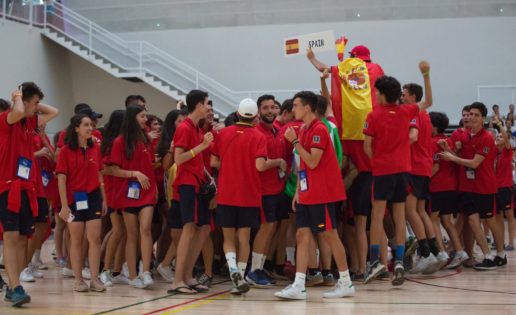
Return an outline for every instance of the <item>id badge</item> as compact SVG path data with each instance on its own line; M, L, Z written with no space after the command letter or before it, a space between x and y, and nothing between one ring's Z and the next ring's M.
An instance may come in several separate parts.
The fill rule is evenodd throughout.
M74 192L74 196L76 208L77 211L86 210L88 209L88 196L87 192Z
M129 181L128 185L127 198L137 200L140 198L141 186L139 182L135 181Z
M465 169L466 173L466 178L470 180L475 180L475 170L471 168L467 168Z
M278 176L280 180L284 179L286 175L286 173L282 170L278 168Z
M17 176L22 179L27 180L29 179L32 165L32 160L22 157L21 156L18 160Z
M43 170L42 173L42 180L43 186L46 188L47 187L49 183L51 178L49 173L48 172Z
M304 192L308 190L308 184L306 170L300 170L298 174L299 174L300 190L302 192Z

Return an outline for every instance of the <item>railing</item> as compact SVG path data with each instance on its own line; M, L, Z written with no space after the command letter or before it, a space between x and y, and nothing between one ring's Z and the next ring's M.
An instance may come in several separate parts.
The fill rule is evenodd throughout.
M220 110L224 115L234 110L239 101L245 97L251 97L255 99L261 94L273 94L280 100L291 97L297 91L291 90L242 91L233 91L207 75L193 68L164 51L145 41L127 41L109 31L97 24L55 1L17 0L0 0L0 18L12 20L27 24L31 27L42 28L45 32L52 31L71 40L87 52L90 58L101 58L115 66L123 73L134 74L141 78L155 78L175 89L185 93L192 89L202 89L208 91L216 106L223 105L226 110Z

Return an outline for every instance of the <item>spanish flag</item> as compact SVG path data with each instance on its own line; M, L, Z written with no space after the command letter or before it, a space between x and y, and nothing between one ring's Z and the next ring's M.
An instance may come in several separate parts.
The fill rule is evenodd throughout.
M367 65L364 61L358 58L347 58L336 67L332 67L332 105L335 116L339 124L339 130L342 140L364 140L364 136L362 132L365 121L368 114L372 109L370 78Z
M300 53L299 52L299 41L296 37L295 39L289 39L285 41L285 45L286 53L287 55Z

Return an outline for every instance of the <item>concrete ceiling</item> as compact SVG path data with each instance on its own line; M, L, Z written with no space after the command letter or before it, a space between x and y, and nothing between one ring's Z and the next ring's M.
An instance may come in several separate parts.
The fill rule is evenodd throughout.
M516 1L500 0L345 0L181 0L61 0L64 4L112 31L117 32L148 31L152 30L219 27L234 26L283 24L373 20L427 19L475 17L516 16Z

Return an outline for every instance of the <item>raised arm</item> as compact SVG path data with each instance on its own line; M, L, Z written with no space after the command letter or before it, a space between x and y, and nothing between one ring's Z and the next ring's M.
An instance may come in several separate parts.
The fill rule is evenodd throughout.
M430 80L430 66L428 62L426 61L421 61L419 64L419 68L423 77L424 81L424 93L425 97L423 101L422 101L418 104L421 111L422 110L426 109L431 106L433 102L432 91Z
M316 58L314 53L311 48L308 48L307 51L306 55L308 59L312 64L319 72L323 72L326 68L329 72L330 68L327 65L323 63Z

